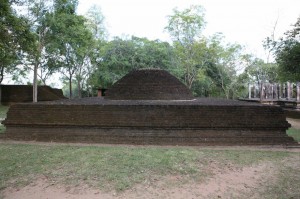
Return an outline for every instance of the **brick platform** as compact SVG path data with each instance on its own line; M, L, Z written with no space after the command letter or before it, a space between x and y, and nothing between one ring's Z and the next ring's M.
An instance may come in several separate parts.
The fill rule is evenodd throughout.
M297 144L292 138L287 136L285 132L289 125L281 108L236 101L230 100L221 100L205 98L202 99L174 101L166 100L109 100L102 98L86 98L79 100L65 100L32 104L18 104L11 106L4 123L7 128L6 134L9 139L67 142L111 143L138 144L179 145L280 145Z

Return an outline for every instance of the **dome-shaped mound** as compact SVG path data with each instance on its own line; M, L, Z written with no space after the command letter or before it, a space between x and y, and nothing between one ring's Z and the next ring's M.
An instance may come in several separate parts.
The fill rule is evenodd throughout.
M106 92L106 99L117 100L189 100L193 99L192 94L188 88L175 77L166 71L157 69L142 69L140 70L133 70L118 81Z

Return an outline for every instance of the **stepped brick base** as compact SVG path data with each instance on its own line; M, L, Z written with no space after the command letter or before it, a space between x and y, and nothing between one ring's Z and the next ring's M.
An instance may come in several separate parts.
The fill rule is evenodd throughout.
M203 99L174 101L168 100L129 100L125 101L119 100L106 100L102 98L86 98L79 100L65 100L50 102L44 102L32 104L18 104L11 106L7 115L7 119L3 122L6 127L6 137L10 139L65 142L107 143L116 144L144 144L167 145L292 145L297 144L294 140L285 133L289 126L282 109L277 107L254 104L230 100Z

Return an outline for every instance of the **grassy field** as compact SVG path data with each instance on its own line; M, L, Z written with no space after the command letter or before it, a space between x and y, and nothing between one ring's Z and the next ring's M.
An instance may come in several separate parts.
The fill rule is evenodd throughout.
M0 118L6 118L6 114L8 110L9 107L8 106L4 106L0 105Z
M299 165L295 164L299 160L299 153L282 152L278 151L226 150L215 150L195 148L173 147L164 148L156 147L137 147L115 146L73 146L51 145L47 146L37 145L7 144L0 144L0 191L8 187L17 187L26 185L32 182L37 178L41 176L46 176L48 180L56 183L74 185L74 186L84 184L107 191L123 191L132 187L137 184L146 180L151 181L162 178L169 175L180 175L187 181L194 181L199 182L204 181L213 174L209 170L209 165L213 162L221 169L230 165L234 168L242 168L246 166L258 164L264 162L271 162L278 166L276 175L280 176L280 180L259 190L261 194L273 198L294 198L300 194L298 188L300 184ZM293 160L294 165L286 164L286 159Z
M287 130L287 134L292 137L297 141L300 142L300 129L291 128Z
M205 168L210 161L217 161L219 165L223 165L232 163L239 167L246 166L264 160L274 161L282 159L290 155L288 153L280 152L271 153L269 152L254 152L250 151L246 153L235 151L219 151L201 150L178 148L167 149L155 148L104 147L87 147L53 146L22 145L1 144L0 149L1 156L0 159L0 173L1 179L0 190L8 185L10 180L17 178L19 179L13 182L12 186L22 185L28 183L35 177L39 175L44 175L64 183L68 183L75 184L80 182L84 182L92 186L120 190L124 190L141 181L148 178L171 174L178 174L197 179L205 178L209 173L203 172L201 168Z
M4 106L0 105L0 120L4 120L2 119L6 118L6 114L8 110L8 106ZM0 133L3 133L5 131L5 127L1 124L0 125Z

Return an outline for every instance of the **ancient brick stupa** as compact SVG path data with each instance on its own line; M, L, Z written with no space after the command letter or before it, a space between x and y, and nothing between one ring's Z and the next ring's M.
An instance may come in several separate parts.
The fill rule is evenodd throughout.
M166 71L163 70L145 69L143 70L135 70L125 76L113 85L113 87L108 90L106 94L106 99L117 100L190 100L195 99L189 89L175 77L170 74Z
M134 70L113 85L107 92L107 97L86 98L74 100L64 100L26 104L17 104L10 107L5 123L6 129L6 136L11 139L68 142L83 142L137 144L180 145L276 145L297 144L294 140L285 133L286 129L290 126L286 120L283 110L278 107L261 105L231 100L224 100L208 98L193 98L192 94L181 82L164 70Z

